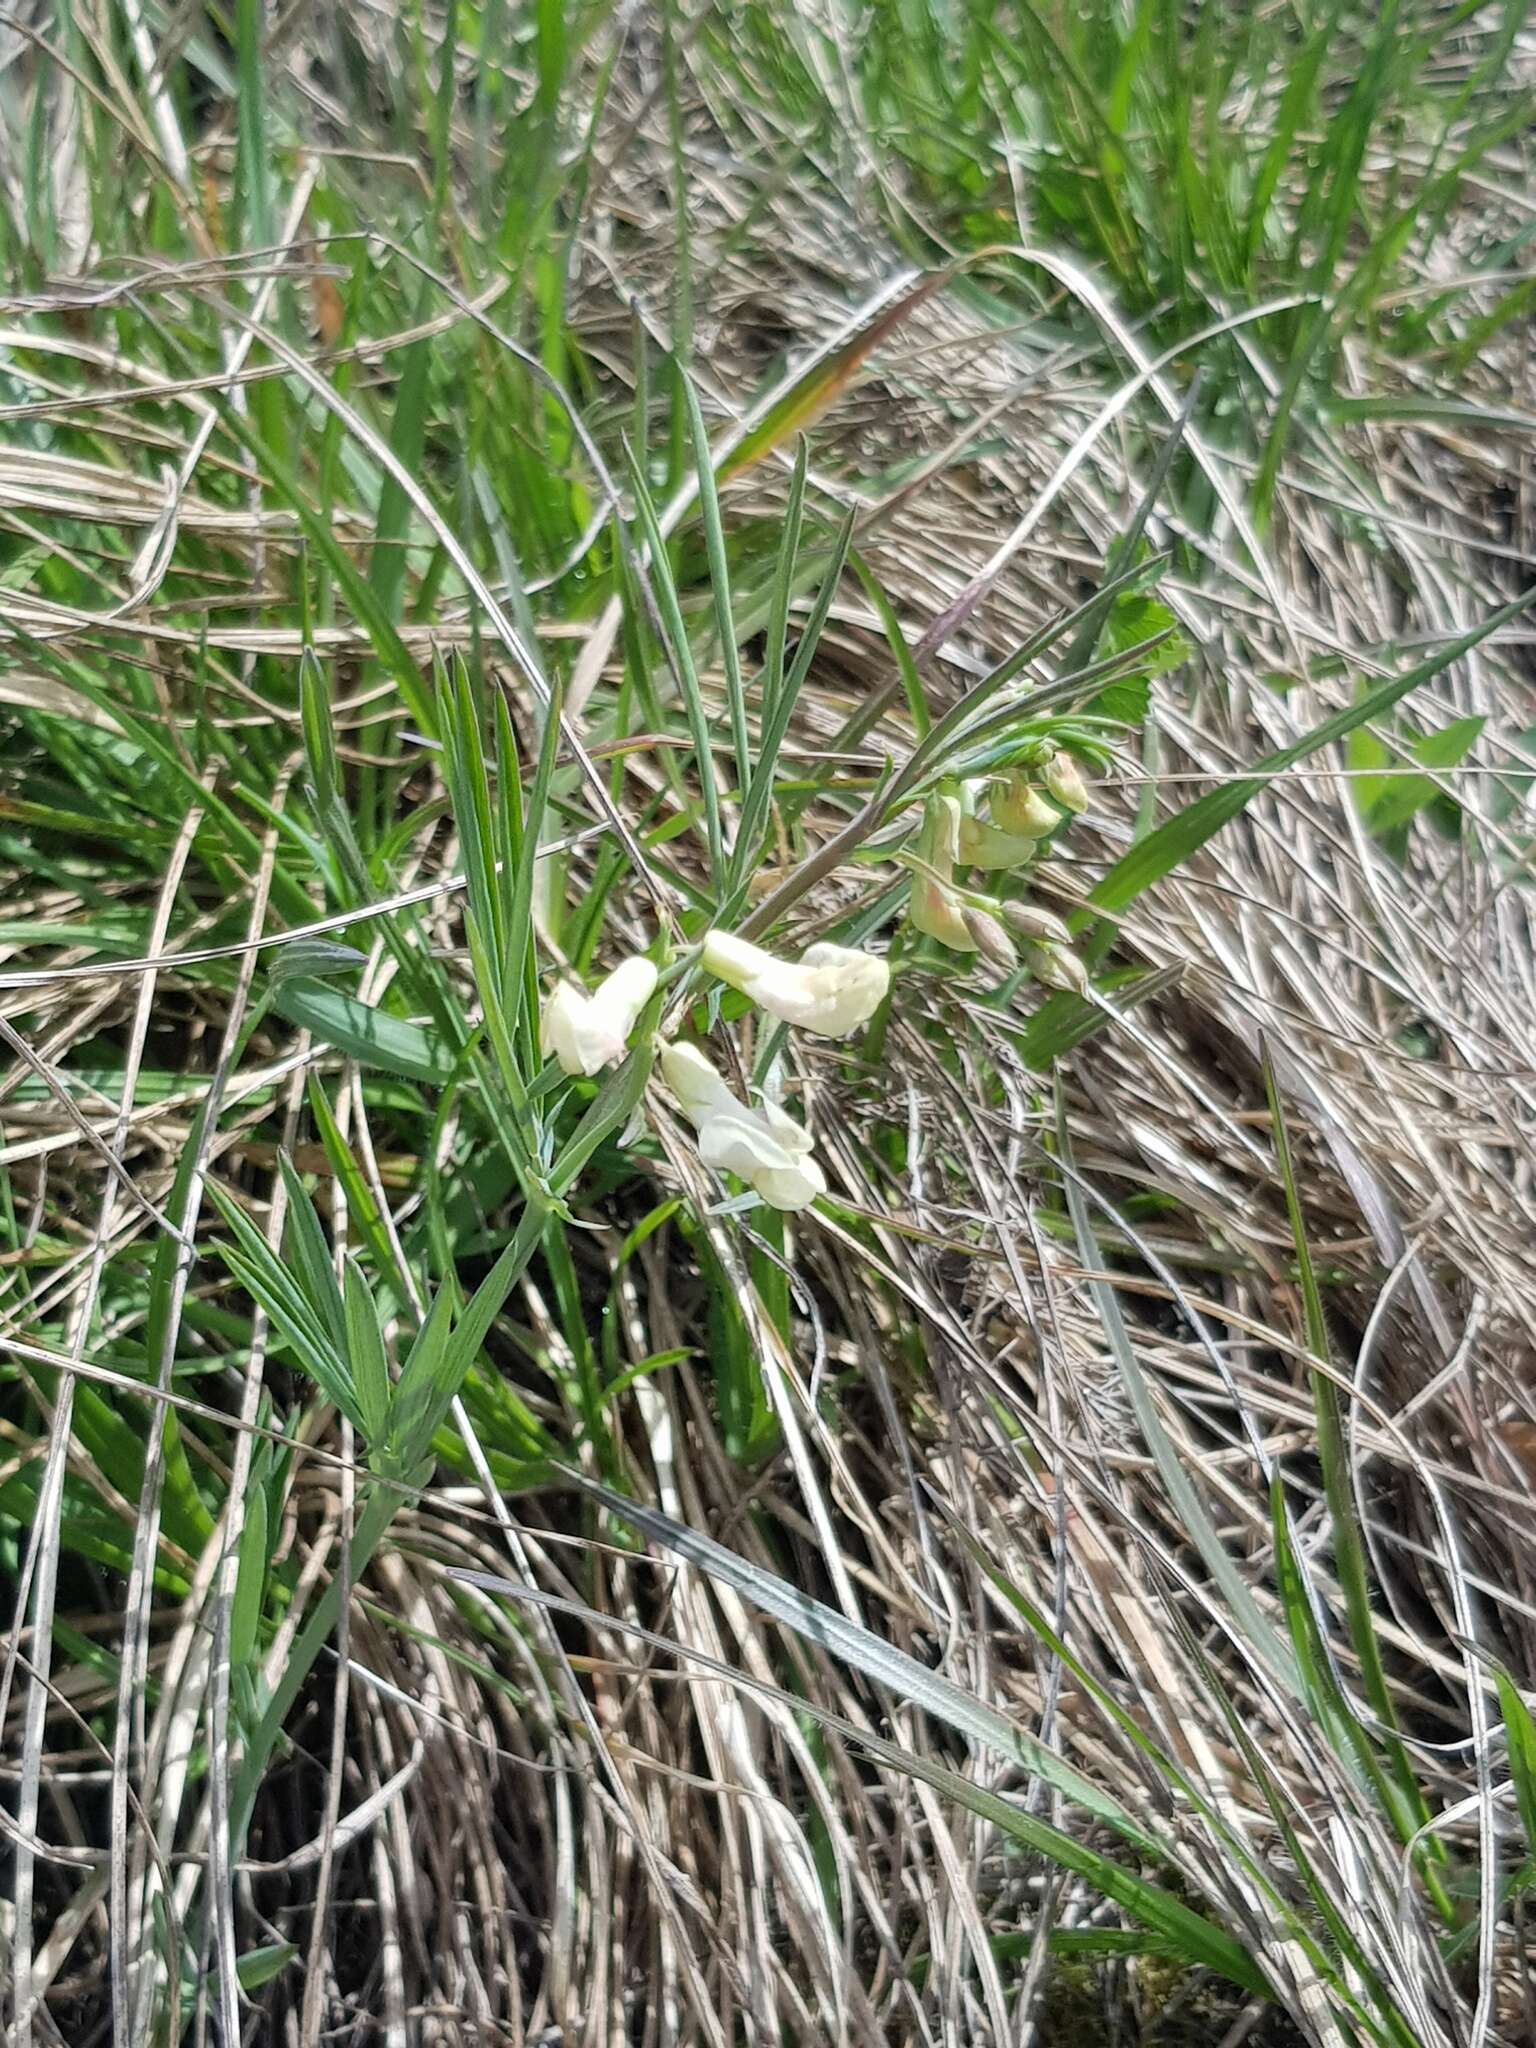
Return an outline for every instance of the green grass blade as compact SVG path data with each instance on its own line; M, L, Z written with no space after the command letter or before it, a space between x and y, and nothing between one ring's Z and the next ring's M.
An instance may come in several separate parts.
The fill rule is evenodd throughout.
M1088 897L1089 906L1108 911L1121 911L1164 876L1180 866L1246 807L1278 774L1372 720L1443 671L1528 608L1536 598L1535 587L1403 675L1386 680L1288 746L1266 756L1251 773L1233 778L1160 825L1138 842L1107 871ZM1078 914L1078 923L1087 922L1087 911Z
M754 771L737 634L732 606L724 530L711 462L707 432L694 384L681 363L677 364L677 374L686 405L697 476L699 503L704 531L712 597L724 673L727 709L732 737L738 794L744 801L750 790Z
M675 674L695 752L711 877L718 891L726 873L718 792L714 770L709 719L668 552L645 478L633 453L626 449L629 480L660 614L666 648Z

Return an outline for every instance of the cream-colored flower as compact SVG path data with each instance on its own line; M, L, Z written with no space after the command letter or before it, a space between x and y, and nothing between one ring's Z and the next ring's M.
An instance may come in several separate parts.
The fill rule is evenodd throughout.
M710 1167L735 1173L775 1209L794 1212L806 1209L827 1186L822 1169L811 1156L813 1141L808 1133L772 1102L757 1110L739 1101L703 1054L691 1045L673 1042L663 1047L660 1060L663 1077L680 1108L697 1131L700 1157Z
M954 796L936 795L928 800L924 821L912 850L922 864L914 868L907 916L914 929L958 951L976 951L976 943L966 925L961 902L950 885L959 850L962 807Z
M546 1057L553 1054L567 1075L591 1076L623 1059L631 1032L657 984L658 970L650 960L636 956L621 963L591 994L563 981L550 992L543 1006L540 1037L541 1051Z
M884 958L824 941L811 945L796 965L732 934L712 929L703 942L702 959L704 967L775 1017L818 1035L842 1038L869 1020L883 999L889 986L889 967Z

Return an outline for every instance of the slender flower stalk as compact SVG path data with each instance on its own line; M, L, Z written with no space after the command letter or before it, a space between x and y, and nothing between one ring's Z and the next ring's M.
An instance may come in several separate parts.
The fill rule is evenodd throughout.
M631 1032L657 984L658 970L648 958L633 957L621 963L590 994L562 980L546 998L541 1015L540 1044L544 1057L554 1055L566 1075L590 1077L623 1059Z
M844 1038L871 1018L889 987L889 967L884 959L866 952L821 941L808 948L798 963L791 963L735 935L712 929L703 942L702 964L710 972L744 994L771 1015L820 1036Z
M769 1206L788 1213L804 1210L826 1189L825 1174L812 1156L813 1141L808 1133L772 1102L755 1109L740 1102L704 1055L690 1044L673 1042L663 1047L659 1063L666 1085L697 1132L700 1157L710 1168L733 1172L748 1183Z

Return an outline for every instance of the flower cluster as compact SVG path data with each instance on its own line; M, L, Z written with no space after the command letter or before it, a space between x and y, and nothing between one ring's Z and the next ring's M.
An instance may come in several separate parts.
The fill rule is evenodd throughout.
M664 1045L660 1067L667 1086L698 1135L700 1157L707 1166L737 1174L771 1207L792 1212L807 1208L826 1187L824 1174L812 1156L811 1136L774 1103L755 1108L739 1101L702 1053L684 1042ZM730 933L712 929L703 941L700 964L771 1016L817 1035L841 1039L871 1020L890 984L887 962L861 950L820 941L793 964ZM570 1076L590 1077L623 1059L630 1038L658 983L658 969L646 958L628 958L591 992L561 981L544 1002L540 1048Z
M1024 965L1044 987L1083 992L1088 980L1061 919L1028 903L974 890L963 874L1006 875L1027 866L1064 821L1086 809L1088 794L1076 762L1068 752L1035 743L1005 773L974 781L949 780L927 798L920 829L900 856L913 875L907 918L914 931L1009 974ZM660 1051L661 1078L696 1135L704 1164L738 1176L770 1207L792 1212L808 1208L827 1187L810 1135L774 1101L755 1106L738 1099L702 1051L688 1043L668 1042ZM886 960L857 948L819 941L791 962L729 931L711 929L696 956L704 971L742 994L766 1014L799 1030L832 1039L844 1039L872 1019L888 992L890 971ZM541 1048L568 1076L589 1078L620 1062L659 984L659 970L648 958L622 961L594 990L564 979L546 996L541 1021Z
M990 875L1018 871L1035 859L1043 842L1069 818L1085 810L1089 796L1077 763L1059 748L1046 757L1035 781L1023 766L993 779L962 783L928 797L921 829L904 859L914 872L907 919L914 930L956 951L975 953L1005 974L1024 964L1045 987L1081 991L1088 985L1085 969L1070 948L1070 933L1058 918L1033 906L978 893L956 880L957 867Z

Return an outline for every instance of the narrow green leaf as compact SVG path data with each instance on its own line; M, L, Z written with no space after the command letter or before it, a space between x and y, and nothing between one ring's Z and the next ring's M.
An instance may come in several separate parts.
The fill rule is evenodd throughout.
M369 567L369 580L386 615L395 623L401 615L412 507L396 476L386 471L381 483ZM396 387L389 446L411 476L421 474L432 352L432 342L423 338L406 351ZM432 289L424 280L418 302L417 319L430 317ZM451 73L451 44L445 45L444 70Z
M695 753L712 883L718 892L725 876L722 829L712 753L708 714L668 553L645 476L633 452L626 445L627 473L648 558L648 568Z
M252 1299L265 1310L284 1339L290 1344L301 1367L312 1376L330 1401L356 1421L352 1385L343 1360L319 1314L261 1234L237 1204L214 1183L209 1182L209 1196L236 1240L235 1246L220 1246L224 1262Z
M362 1428L371 1451L383 1446L387 1435L391 1389L386 1352L373 1298L356 1258L346 1256L343 1287L346 1327L346 1349Z
M708 436L694 384L681 363L677 364L677 374L686 405L696 468L699 502L710 572L711 592L723 663L728 716L732 735L738 791L743 800L750 789L754 771L748 729L744 688L731 598L724 530L710 458Z
M342 1132L317 1074L309 1074L307 1092L311 1111L329 1164L342 1188L350 1223L362 1241L375 1271L393 1276L402 1299L407 1294L395 1247L388 1233L372 1189Z
M1146 1853L1161 1857L1163 1850L1132 1815L1108 1793L1023 1729L948 1679L780 1577L650 1506L611 1490L585 1474L569 1470L569 1480L647 1538L692 1563L831 1655L961 1734L1024 1766Z
M426 1457L434 1437L482 1347L493 1320L537 1249L548 1212L542 1205L527 1203L514 1236L450 1330L451 1291L441 1288L402 1368L394 1397L391 1448L398 1472L409 1473Z
M773 778L781 748L827 620L843 572L851 542L855 515L851 509L842 522L825 576L805 628L790 673L775 694L771 711L765 716L757 781L744 804L731 864L732 888L740 888L759 849L758 843L773 797Z
M764 665L759 691L761 713L765 720L771 716L783 681L787 648L789 611L793 597L803 518L809 451L808 444L803 438L797 443L796 456L782 521L779 547L769 602Z
M236 1581L230 1610L230 1657L235 1668L250 1664L255 1656L268 1567L268 1512L265 1488L252 1486L245 1502L245 1517L240 1537Z
M342 1352L345 1341L345 1319L340 1289L335 1276L331 1250L305 1185L285 1152L279 1153L278 1168L289 1198L284 1237L291 1269L335 1348Z
M1088 898L1089 905L1109 912L1123 909L1165 875L1181 865L1230 821L1279 773L1372 720L1451 665L1530 606L1536 596L1534 587L1431 657L1400 676L1386 680L1294 742L1264 758L1252 773L1234 778L1170 818L1131 847L1103 876Z
M309 774L320 810L324 813L336 802L341 785L339 759L336 748L328 676L311 647L305 647L301 654L299 669L301 725Z
M1496 1664L1494 1674L1507 1741L1510 1776L1525 1842L1527 1859L1536 1858L1536 1724L1512 1678L1505 1668Z

